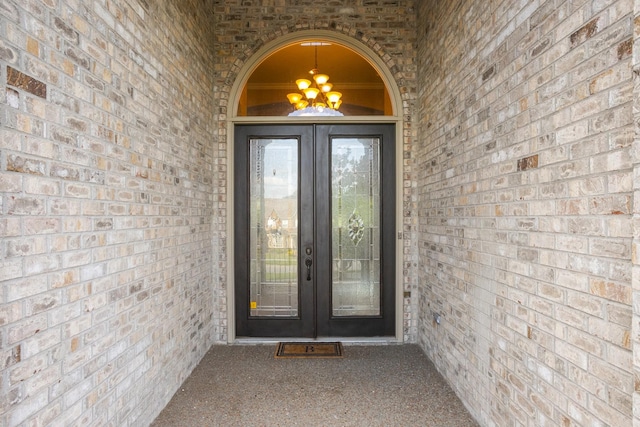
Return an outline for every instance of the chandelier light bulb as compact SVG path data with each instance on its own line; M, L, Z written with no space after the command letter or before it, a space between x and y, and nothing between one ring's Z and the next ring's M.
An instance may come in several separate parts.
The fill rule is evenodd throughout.
M332 92L328 92L327 95L328 100L332 103L335 103L341 99L342 94L339 92L334 91Z
M315 74L313 77L316 83L320 86L324 84L329 80L329 76L325 74Z
M288 98L290 103L295 105L296 104L302 99L302 95L299 93L291 93L287 94L287 98Z
M316 88L312 88L310 87L305 89L304 88L304 93L308 100L309 99L315 99L320 91Z
M333 86L331 83L324 83L321 87L322 92L326 92L324 93L330 92Z
M311 81L306 79L298 79L297 81L296 79L296 84L299 90L303 90L302 91L310 87L311 83Z

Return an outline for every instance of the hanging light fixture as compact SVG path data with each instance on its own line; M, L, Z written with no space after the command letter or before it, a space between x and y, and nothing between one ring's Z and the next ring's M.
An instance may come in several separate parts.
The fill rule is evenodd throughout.
M312 80L304 78L296 80L296 84L298 89L301 93L296 92L287 94L288 101L296 108L289 116L320 115L343 116L338 110L342 102L342 93L333 90L333 85L329 82L329 75L320 73L318 69L317 50L317 46L322 43L313 43L315 51L315 60L314 67L308 72L311 76Z

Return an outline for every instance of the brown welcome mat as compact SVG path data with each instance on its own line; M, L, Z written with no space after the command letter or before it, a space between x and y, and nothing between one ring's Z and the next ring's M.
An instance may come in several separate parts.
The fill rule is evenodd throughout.
M280 342L277 347L275 355L275 358L343 358L343 353L342 344L339 342Z

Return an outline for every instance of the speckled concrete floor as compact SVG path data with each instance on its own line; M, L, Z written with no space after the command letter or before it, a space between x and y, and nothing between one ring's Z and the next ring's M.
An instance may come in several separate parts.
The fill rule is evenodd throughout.
M447 427L478 426L417 345L361 346L344 346L344 359L274 359L275 344L254 346L214 346L203 359L152 425L152 427L186 426L428 426Z

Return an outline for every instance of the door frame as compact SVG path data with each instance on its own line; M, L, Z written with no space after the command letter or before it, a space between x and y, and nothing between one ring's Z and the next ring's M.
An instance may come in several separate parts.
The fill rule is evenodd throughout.
M234 197L235 221L235 291L236 329L245 340L268 337L325 339L358 337L362 339L395 337L396 253L393 243L396 239L395 209L387 209L395 206L395 125L390 123L352 124L238 124L235 128L237 138L234 150L235 185L238 189L238 197ZM259 169L270 176L271 166L254 169L255 153L251 148L250 139L270 145L275 141L286 142L291 149L296 148L296 155L291 161L297 171L296 222L296 265L295 295L298 302L296 315L251 315L250 301L259 301L251 296L253 285L261 286L265 282L254 283L251 272L256 240L255 220L262 224L273 209L283 208L282 219L290 218L291 212L284 208L285 199L260 211L259 219L255 219L252 178ZM366 206L359 205L360 214L377 225L379 242L373 256L378 260L377 272L370 271L379 293L378 314L336 315L333 296L336 289L335 263L337 255L334 251L336 219L335 169L333 148L341 140L351 144L359 142L365 151L368 142L377 141L377 149L367 148L378 153L369 162L378 162L371 178L377 177L377 204L372 208L377 213L367 212ZM354 204L340 213L343 220L357 209ZM305 280L305 260L312 261L313 266ZM348 252L352 247L349 238L342 242ZM347 206L354 199L347 196L342 199ZM260 246L269 252L263 240ZM270 156L264 151L263 160ZM374 243L370 239L364 247Z
M235 283L234 228L234 194L235 190L234 175L234 162L235 124L316 124L327 123L350 124L394 124L396 141L395 148L395 165L396 187L395 208L396 212L395 239L396 268L395 275L395 336L392 341L402 343L404 339L404 316L403 267L404 263L403 200L403 170L404 122L402 112L402 97L394 78L387 66L377 54L366 45L346 35L325 30L305 30L286 35L266 44L243 65L233 85L229 95L226 140L227 189L226 206L226 246L227 284L226 288L227 328L227 343L232 344L236 341ZM389 93L393 115L381 116L308 117L255 116L249 117L236 116L241 91L252 72L267 55L287 45L310 38L321 38L348 46L370 62L380 75ZM362 341L371 341L371 338L363 338ZM351 337L349 341L359 341ZM256 340L265 341L261 337ZM331 337L335 340L340 337Z

